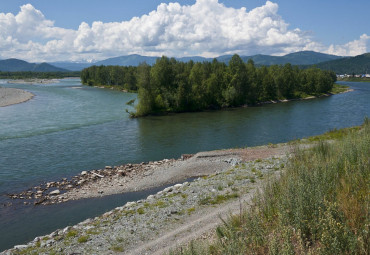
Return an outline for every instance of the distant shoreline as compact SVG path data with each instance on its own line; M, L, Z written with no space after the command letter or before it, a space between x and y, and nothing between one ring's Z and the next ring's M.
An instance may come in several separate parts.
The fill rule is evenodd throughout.
M33 98L34 94L24 90L13 88L4 88L0 87L0 107L3 107L20 103L25 102Z
M7 83L12 84L47 84L58 83L59 81L59 79L40 79L34 78L36 79L15 79L7 81Z

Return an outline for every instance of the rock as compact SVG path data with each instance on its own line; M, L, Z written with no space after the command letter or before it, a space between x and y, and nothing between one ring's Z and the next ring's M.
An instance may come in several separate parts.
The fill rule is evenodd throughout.
M74 187L73 185L67 185L67 188L70 189Z
M13 247L15 248L13 249L24 249L29 247L26 245L17 245Z
M88 172L86 171L82 171L81 174L83 176L88 174Z
M119 176L125 176L125 171L123 170L118 170L117 173Z
M225 162L231 164L233 166L235 166L240 163L240 160L239 160L235 158L232 158L225 160Z
M87 181L85 180L81 180L76 183L79 185L81 185Z
M181 160L186 160L194 156L194 154L185 154L181 155Z
M127 202L126 205L126 207L131 207L137 204L135 203L137 202Z
M182 187L182 184L175 184L173 187L176 189L178 189Z
M173 187L168 187L163 190L164 193L173 191Z
M79 223L78 225L86 225L92 222L93 220L90 218L89 218L84 221Z
M37 193L37 195L42 195L43 193L43 191L39 190L35 193Z
M49 188L55 185L55 182L48 182L46 185L47 188Z
M58 236L58 232L56 231L55 231L48 235L49 238L53 238L57 236Z
M153 195L149 195L147 198L147 200L152 200L156 197Z
M114 213L111 211L105 213L104 212L103 217L108 217Z
M112 169L112 166L105 166L105 169L110 170Z
M57 189L49 193L49 195L54 196L55 195L59 195L60 193L61 192Z
M65 227L63 230L64 235L65 234L71 230L73 228L70 226Z
M86 231L94 228L94 226L87 226L82 228L85 230Z

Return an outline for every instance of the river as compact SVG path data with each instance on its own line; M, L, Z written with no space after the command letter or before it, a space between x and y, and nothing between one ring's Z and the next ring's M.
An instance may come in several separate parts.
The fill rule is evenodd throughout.
M186 153L194 153L199 151L285 142L293 139L316 135L335 128L342 128L361 124L366 116L370 116L370 83L341 82L355 90L351 92L317 99L226 110L194 113L187 113L165 116L130 119L125 110L134 110L125 103L136 98L135 94L82 86L79 79L63 79L59 83L38 85L20 84L8 84L4 81L0 81L0 86L24 89L36 95L33 99L24 103L0 108L0 204L8 203L5 193L23 190L43 182L56 180L74 175L82 171L102 168L107 165L116 165L169 158L177 158ZM25 206L0 207L0 251L31 240L36 236L79 222L86 218L95 216L131 200L147 196L152 191L126 195L118 195L103 199L91 199L54 206L41 207Z

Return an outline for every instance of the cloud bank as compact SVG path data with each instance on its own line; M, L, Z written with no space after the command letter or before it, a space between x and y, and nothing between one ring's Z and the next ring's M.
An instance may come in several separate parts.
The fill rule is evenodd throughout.
M364 34L358 39L343 45L331 45L327 47L311 39L305 32L298 29L289 29L289 26L278 13L278 4L268 1L262 6L248 11L246 8L237 9L227 7L216 0L198 0L192 5L181 5L177 3L161 4L154 10L148 14L140 17L135 17L128 21L105 23L98 21L89 24L82 22L77 30L63 28L54 26L54 22L46 18L41 11L36 9L30 4L22 5L18 14L0 13L0 59L15 57L34 62L44 61L67 60L71 61L97 59L137 53L138 54L156 56L164 55L171 56L192 56L197 55L209 57L237 53L241 55L266 54L281 55L302 50L312 50L340 55L357 55L366 52L370 45L370 36Z

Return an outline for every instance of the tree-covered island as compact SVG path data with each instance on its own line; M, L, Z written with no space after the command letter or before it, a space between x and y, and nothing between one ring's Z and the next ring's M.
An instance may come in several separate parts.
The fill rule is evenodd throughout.
M191 61L184 63L164 56L159 58L153 66L142 64L137 67L107 66L92 66L81 71L81 83L93 86L103 85L117 87L129 91L137 91L139 100L134 116L142 116L175 112L184 112L252 105L267 101L307 97L309 95L318 95L329 92L333 87L336 77L335 73L328 71L324 71L314 67L303 70L291 64L256 67L251 59L245 64L238 55L234 55L227 65L215 59L211 62L195 63Z

